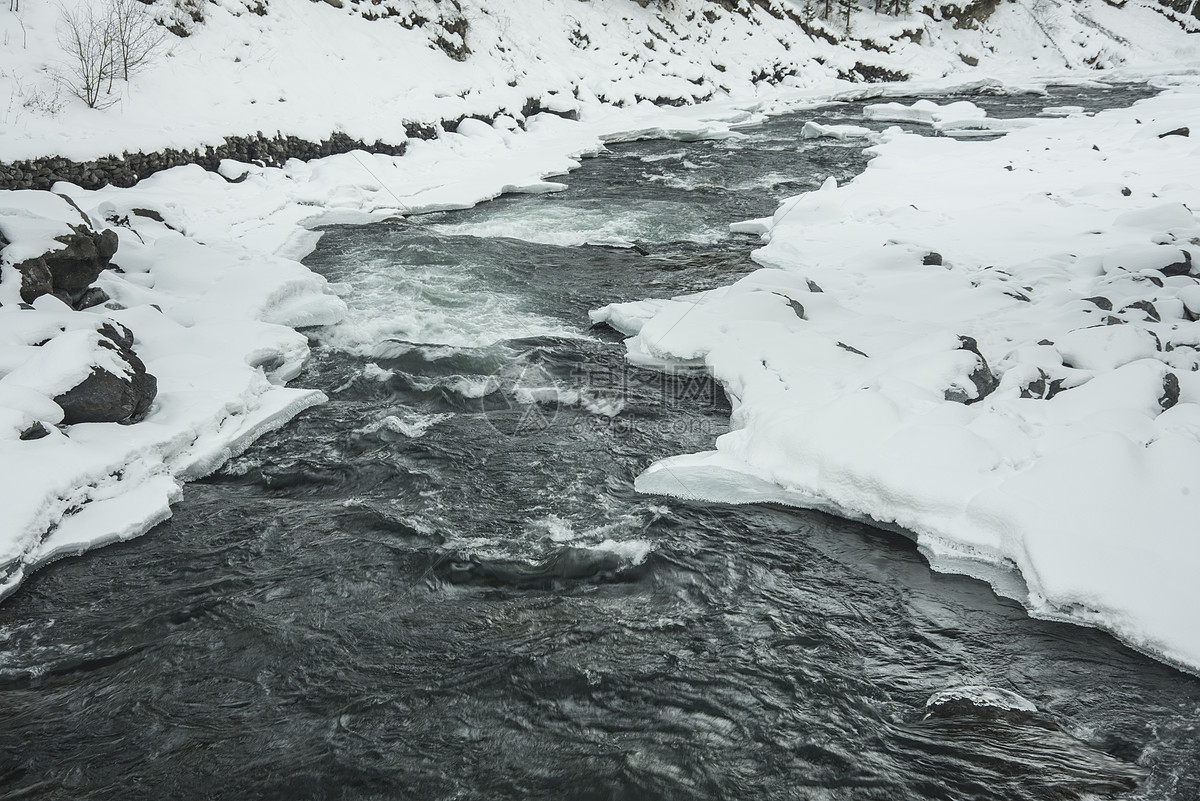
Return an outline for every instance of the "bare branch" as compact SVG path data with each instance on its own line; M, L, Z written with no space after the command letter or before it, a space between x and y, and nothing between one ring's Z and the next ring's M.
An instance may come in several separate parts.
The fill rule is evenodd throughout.
M140 0L109 0L107 4L108 14L111 22L115 40L114 44L122 78L128 82L130 75L146 64L163 41L164 34L162 29Z
M58 31L59 41L68 58L67 73L59 77L68 90L92 108L105 108L117 100L106 94L105 90L111 87L113 70L115 66L112 33L108 15L102 11L98 13L90 4L85 3L72 9L63 7Z

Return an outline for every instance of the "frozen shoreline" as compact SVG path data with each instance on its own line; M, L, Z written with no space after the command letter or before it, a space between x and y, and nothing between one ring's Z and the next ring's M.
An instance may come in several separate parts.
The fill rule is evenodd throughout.
M718 439L715 451L663 459L637 478L638 490L733 503L768 501L823 510L909 532L935 570L972 575L1022 603L1034 616L1103 628L1139 650L1193 673L1200 672L1200 632L1192 619L1200 594L1191 576L1200 560L1192 523L1200 513L1200 321L1200 285L1191 269L1200 263L1200 223L1191 210L1200 204L1200 150L1180 129L1200 130L1200 82L1193 76L1156 98L1094 116L1039 122L991 142L965 144L893 131L884 134L865 173L842 188L832 184L784 202L774 217L738 225L738 230L763 232L768 243L753 256L764 268L733 285L694 297L607 307L592 314L629 334L630 359L647 365L702 364L724 385L734 404L732 432Z

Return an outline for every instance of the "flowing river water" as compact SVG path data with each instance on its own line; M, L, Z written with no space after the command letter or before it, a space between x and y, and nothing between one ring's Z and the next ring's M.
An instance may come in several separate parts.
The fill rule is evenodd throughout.
M771 214L780 198L856 175L866 163L861 144L800 139L804 121L861 122L861 102L784 115L729 141L624 143L585 163L559 195L504 198L473 209L368 226L329 228L307 263L334 282L352 308L347 323L311 333L315 356L297 385L322 388L331 400L262 440L216 475L190 486L173 519L141 538L48 566L0 607L0 799L969 799L1200 798L1200 681L1150 660L1094 630L1033 620L978 581L932 573L906 538L821 514L761 506L729 507L637 495L631 480L656 458L707 448L726 429L729 406L705 376L660 374L627 367L617 334L588 328L586 311L608 302L678 294L725 284L751 269L752 238L727 233L728 222ZM996 116L1028 116L1049 105L1124 106L1148 90L1056 89L1051 96L972 98ZM967 684L1018 692L1040 711L994 715L965 704L926 714L930 695Z

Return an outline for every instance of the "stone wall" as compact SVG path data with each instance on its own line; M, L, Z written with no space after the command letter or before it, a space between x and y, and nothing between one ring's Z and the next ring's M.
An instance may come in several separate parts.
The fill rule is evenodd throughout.
M405 144L394 145L383 143L366 144L339 132L320 142L311 142L292 136L265 137L261 132L255 135L225 137L223 145L190 150L167 149L150 153L127 153L80 162L57 156L0 164L0 189L33 189L48 190L56 181L66 181L90 190L108 185L127 187L159 171L182 165L197 164L208 170L216 170L221 160L226 159L277 167L291 158L310 160L355 150L392 155L403 155ZM419 129L411 135L428 139L433 130Z
M167 149L150 153L127 153L80 162L56 156L0 164L0 190L34 189L49 190L55 182L66 181L91 191L109 185L126 188L159 171L195 163L207 170L216 171L222 159L279 167L291 157L306 161L357 150L393 156L403 156L407 145L378 142L368 144L337 132L321 142L312 142L293 136L278 135L268 138L260 132L252 136L226 136L222 145L189 150ZM434 139L438 134L438 128L453 132L465 117L433 123L406 123L406 136L411 139ZM538 99L529 99L521 112L526 117L541 113L549 113L576 119L576 112L556 112L544 108ZM476 114L475 118L491 124L495 118Z

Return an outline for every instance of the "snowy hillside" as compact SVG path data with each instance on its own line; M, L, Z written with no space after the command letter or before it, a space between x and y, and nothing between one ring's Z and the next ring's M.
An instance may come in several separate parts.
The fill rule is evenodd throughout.
M173 28L146 68L113 88L115 104L101 112L84 107L54 80L72 66L57 44L62 22L57 4L26 2L17 13L0 10L0 162L56 154L79 160L129 151L220 145L223 136L281 132L318 142L338 130L357 140L401 143L421 125L503 112L515 117L540 108L569 113L596 100L627 105L642 100L684 102L726 95L753 97L762 81L800 87L820 87L839 77L857 81L890 76L930 79L978 69L996 77L1034 70L1043 81L1079 68L1162 67L1190 59L1196 48L1151 0L1131 0L1120 10L1100 0L1079 3L1056 0L928 4L896 17L862 10L853 15L848 36L842 18L805 22L804 4L790 0L715 2L700 0L642 3L633 0L518 2L391 0L384 2L225 0L210 2L159 0L150 8Z
M70 64L58 46L59 10L51 4L25 2L18 11L0 11L0 178L19 186L31 170L53 181L56 155L94 172L99 156L218 147L231 136L293 137L317 143L333 135L405 149L404 156L356 151L307 162L277 158L225 160L217 173L194 165L159 171L130 188L85 188L61 182L51 191L0 191L0 508L0 595L11 592L31 569L51 559L144 532L166 516L184 481L208 473L263 433L323 399L318 393L286 388L308 357L307 340L293 329L333 323L346 309L322 279L297 262L317 238L307 229L326 221L356 222L471 205L508 192L550 192L562 187L545 178L564 174L608 141L641 136L722 137L769 114L861 89L870 78L907 77L908 83L870 90L895 95L963 87L999 92L1085 77L1080 70L1132 76L1197 69L1196 40L1184 32L1191 18L1148 2L1013 2L931 7L894 16L860 10L845 24L793 2L581 0L487 3L477 0L160 2L149 8L170 30L144 70L119 80L94 109L62 88ZM1184 366L1149 352L1133 325L1114 330L1112 344L1155 363L1136 367L1137 404ZM1200 664L1196 642L1175 640L1177 629L1142 637L1137 608L1117 632L1192 668ZM792 222L779 218L764 258L787 270L810 258ZM826 225L832 243L847 233L820 194L806 223ZM1192 308L1181 290L1167 302L1121 292L1120 309L1144 298L1161 314ZM1077 174L1050 173L1043 189L1074 204ZM1103 606L1029 582L1051 605L1074 604L1107 614ZM897 135L879 153L943 159ZM983 258L966 243L946 255L952 268L974 269ZM935 337L922 356L949 350L956 370L975 354ZM762 480L796 485L789 466L751 465ZM851 514L873 516L863 495L846 502L826 492L823 499ZM1149 187L1138 184L1124 211L1152 209ZM1015 273L1047 266L1027 253L1004 263ZM1016 536L990 554L1022 566ZM660 359L702 358L708 343L659 354ZM1005 399L1018 393L1013 381L1037 378L1027 370L1000 377ZM1192 188L1171 194L1180 232ZM1191 384L1181 375L1176 401L1191 406ZM938 361L921 379L956 378ZM974 331L994 365L996 341ZM889 518L921 533L922 518ZM823 250L823 268L837 273L843 267ZM1186 140L1164 144L1183 162ZM955 426L973 408L952 403ZM1040 240L1051 253L1073 246L1048 239ZM896 172L898 179L918 184L929 176ZM1165 162L1154 161L1151 181L1161 182ZM1022 209L1022 195L1005 195L1010 208ZM1084 343L1078 352L1104 351L1104 343ZM1183 413L1171 432L1192 431ZM946 508L961 513L965 502L957 494ZM885 252L914 256L916 245ZM1045 365L1022 355L1022 369ZM964 319L952 336L973 333ZM883 161L862 186L886 172ZM970 167L947 159L946 171ZM738 382L709 365L731 387Z

